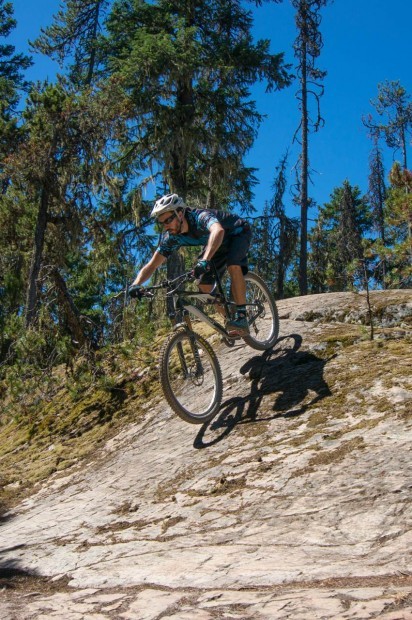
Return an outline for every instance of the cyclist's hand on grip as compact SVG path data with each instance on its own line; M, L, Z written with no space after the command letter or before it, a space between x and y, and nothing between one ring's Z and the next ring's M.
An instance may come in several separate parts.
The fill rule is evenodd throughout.
M130 298L137 299L139 302L144 296L144 292L141 286L137 285L131 285L129 289L128 290L128 294Z
M210 261L206 260L199 260L195 266L193 272L194 276L197 278L201 277L204 274L210 271L211 267L210 265Z

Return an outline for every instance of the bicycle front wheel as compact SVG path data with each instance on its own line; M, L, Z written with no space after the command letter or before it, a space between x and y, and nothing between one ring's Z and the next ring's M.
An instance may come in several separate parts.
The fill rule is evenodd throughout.
M259 350L266 350L272 347L277 340L279 332L279 318L275 300L267 285L261 277L252 272L248 272L245 276L246 288L247 317L249 322L250 334L243 336L244 341L253 348Z
M179 330L170 336L165 342L160 353L160 380L164 395L172 410L185 421L190 423L199 424L206 422L213 418L219 410L223 392L223 383L221 369L217 358L210 344L201 336L194 332Z

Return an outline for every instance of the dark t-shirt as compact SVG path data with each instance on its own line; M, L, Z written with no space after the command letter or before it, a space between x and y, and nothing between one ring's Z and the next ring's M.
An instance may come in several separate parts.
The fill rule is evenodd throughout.
M235 214L217 210L197 209L187 209L185 215L189 228L187 233L174 235L170 234L167 230L162 236L157 251L163 256L167 258L172 254L172 252L183 246L203 246L207 244L211 226L215 223L219 223L225 231L225 240L231 237L241 234L245 228L249 226L246 221Z

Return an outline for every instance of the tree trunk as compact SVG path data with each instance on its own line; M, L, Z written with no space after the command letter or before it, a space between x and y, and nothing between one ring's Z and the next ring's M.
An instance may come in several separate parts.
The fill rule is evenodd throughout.
M35 322L37 318L39 307L39 283L38 281L42 262L45 236L47 227L49 203L53 184L52 163L58 139L57 131L55 131L51 141L48 157L42 177L40 195L40 201L36 224L34 239L34 248L30 267L26 300L26 308L25 319L26 327L32 326Z
M99 14L101 6L101 2L97 2L95 8L93 19L94 19L93 26L93 30L91 39L91 43L92 47L88 64L88 69L86 78L85 83L88 87L91 83L94 75L95 64L96 58L96 48L97 32L99 21Z
M305 42L303 42L302 59L302 75L301 79L302 93L302 142L300 192L301 220L300 225L300 251L299 274L299 287L301 295L306 295L308 291L307 274L307 244L308 200L308 120L307 97L307 68L306 59L307 51Z
M60 306L66 319L68 328L72 336L74 341L79 347L83 346L86 342L90 343L89 339L86 335L82 326L80 314L68 290L65 282L57 267L52 267L51 276L56 288L59 306Z
M45 235L47 226L47 221L49 193L45 183L41 191L40 202L35 231L34 242L34 249L30 267L27 293L26 300L26 304L25 323L27 328L33 325L37 317L38 311L39 285L38 280L41 267L43 252Z
M407 159L406 138L406 133L405 128L406 127L402 126L401 133L401 137L403 164L403 169L407 171Z

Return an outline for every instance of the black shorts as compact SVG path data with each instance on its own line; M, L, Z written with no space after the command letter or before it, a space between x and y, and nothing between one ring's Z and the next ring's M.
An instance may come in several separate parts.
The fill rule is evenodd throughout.
M231 237L225 238L221 245L210 262L215 266L220 278L228 266L235 265L241 266L243 274L248 273L248 266L247 257L252 235L250 227L248 226L239 234ZM205 284L214 284L215 281L214 270L203 275L200 279L200 283ZM199 258L204 254L202 253Z

